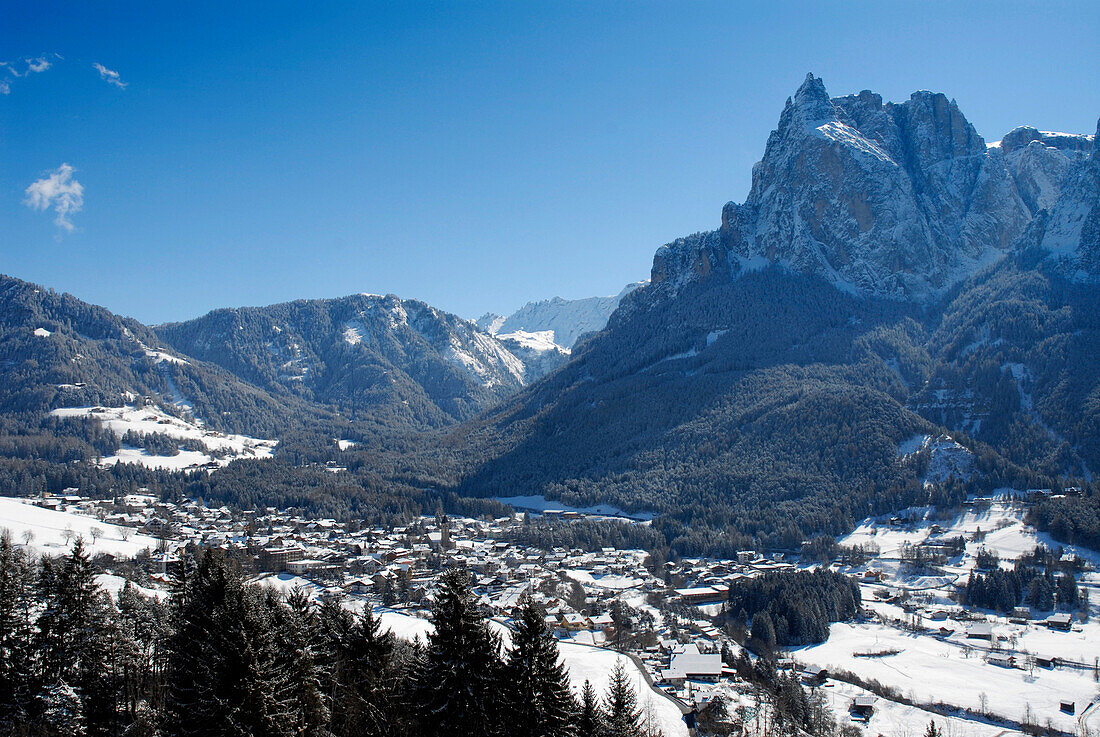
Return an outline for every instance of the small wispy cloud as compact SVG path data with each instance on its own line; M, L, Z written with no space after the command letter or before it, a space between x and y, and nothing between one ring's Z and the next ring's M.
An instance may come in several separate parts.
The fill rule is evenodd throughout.
M54 222L58 227L67 232L72 232L75 228L70 218L82 209L84 188L73 176L75 169L68 163L64 163L46 176L35 181L26 188L24 204L35 210L42 211L52 208L56 214Z
M31 74L45 72L54 65L48 56L62 58L57 54L29 57L13 62L0 62L0 95L10 94L11 88L11 80L26 77Z
M101 79L121 89L125 89L128 83L122 81L118 72L110 69L97 62L92 65L99 74Z

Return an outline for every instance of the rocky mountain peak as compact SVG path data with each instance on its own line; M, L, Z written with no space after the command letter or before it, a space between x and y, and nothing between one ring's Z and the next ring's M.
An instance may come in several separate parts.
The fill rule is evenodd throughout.
M826 90L822 79L809 72L804 81L792 98L788 98L784 112L784 117L788 118L788 123L795 120L805 123L835 119L835 110ZM780 128L784 128L784 121L781 117Z
M931 301L980 268L1011 252L1036 212L1054 205L1083 162L1083 150L1095 147L1091 137L1048 133L1025 127L1014 131L999 145L988 146L954 100L939 92L917 91L902 103L886 102L872 90L830 99L823 81L811 73L785 105L776 129L770 134L762 159L754 166L751 189L744 203L726 203L719 230L682 238L657 251L651 278L663 290L676 289L686 281L714 278L735 278L745 269L773 263L798 271L819 275L850 293L921 302Z

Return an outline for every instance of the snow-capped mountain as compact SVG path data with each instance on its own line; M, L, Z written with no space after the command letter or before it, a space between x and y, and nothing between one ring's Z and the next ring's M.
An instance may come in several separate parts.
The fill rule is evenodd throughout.
M1083 136L1075 137L1074 163L1066 168L1061 186L1047 196L1050 208L1040 211L1032 221L1021 241L1019 248L1036 248L1048 254L1047 258L1056 262L1066 275L1077 281L1097 281L1100 277L1100 121L1096 133L1092 138L1092 151L1086 159L1080 156ZM1040 140L1028 144L1027 149L1040 145Z
M626 285L617 295L569 300L560 297L528 303L510 315L504 316L489 313L476 320L479 327L503 340L514 340L533 350L551 350L554 346L568 353L582 335L603 329L611 315L625 296L646 283L637 282Z
M384 408L413 419L413 425L437 426L458 419L464 419L510 395L547 371L547 359L506 343L479 329L475 324L416 300L403 300L395 296L361 294L337 299L305 300L265 307L218 310L192 321L158 327L159 336L179 351L217 363L253 383L318 401L368 409Z
M1029 126L1021 126L1006 134L1002 140L989 146L999 148L1004 152L1006 164L1016 184L1018 193L1033 214L1042 209L1051 209L1057 201L1061 193L1063 184L1075 169L1088 159L1094 148L1093 136L1039 131Z
M685 282L717 275L733 275L771 263L819 276L850 293L927 303L967 277L1010 252L1036 213L1058 201L1067 185L1087 200L1086 158L1094 145L1092 136L1044 133L1026 127L1013 131L997 145L987 146L954 101L937 92L917 91L905 103L883 103L881 96L868 91L830 99L821 79L810 75L786 105L776 130L770 135L762 160L754 166L751 190L744 204L729 203L724 207L720 229L683 238L657 251L651 280L676 290Z

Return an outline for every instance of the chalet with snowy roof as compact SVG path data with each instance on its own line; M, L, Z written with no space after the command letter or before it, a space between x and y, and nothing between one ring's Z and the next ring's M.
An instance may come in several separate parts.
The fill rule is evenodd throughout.
M1046 618L1045 622L1046 628L1063 631L1070 631L1072 628L1072 615L1068 613L1055 613Z
M721 677L723 665L720 654L712 653L701 653L696 645L689 644L680 647L671 655L668 668L661 672L660 676L663 683L675 685L680 685L689 680L697 680L717 682Z

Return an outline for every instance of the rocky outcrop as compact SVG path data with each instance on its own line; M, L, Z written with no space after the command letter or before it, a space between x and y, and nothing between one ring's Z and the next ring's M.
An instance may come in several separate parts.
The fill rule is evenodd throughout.
M821 79L810 75L785 106L777 127L769 137L762 160L754 167L750 192L744 204L727 203L719 230L683 238L658 250L653 263L652 281L676 292L685 281L735 277L741 272L770 262L824 277L842 290L856 294L922 302L931 302L952 286L1013 249L1037 212L1052 206L1063 194L1063 185L1079 188L1081 171L1093 143L1091 137L1016 129L997 145L988 146L953 101L939 93L919 91L902 103L883 103L881 96L869 91L831 99Z
M1060 184L1052 204L1038 212L1021 241L1020 247L1040 249L1065 275L1077 281L1100 281L1100 122L1099 122L1096 136L1077 136L1072 150L1075 159ZM1083 156L1081 139L1091 144L1091 152L1087 157ZM1044 144L1036 139L1027 144L1027 149Z

